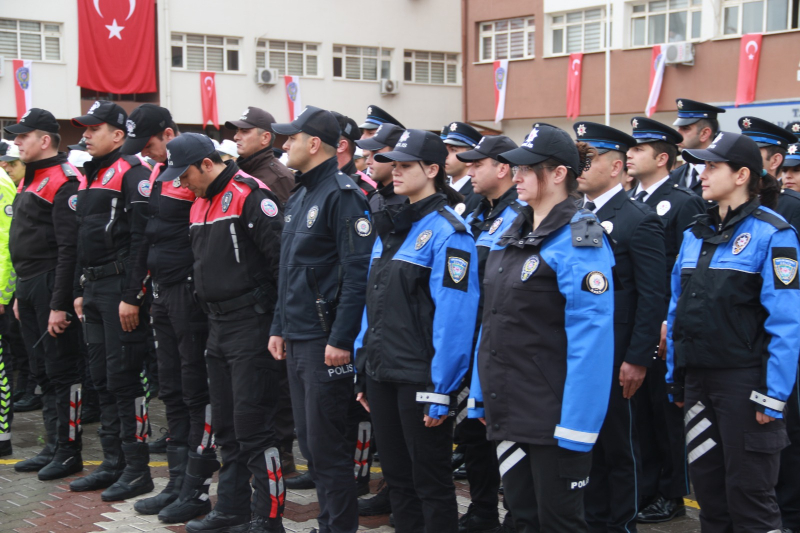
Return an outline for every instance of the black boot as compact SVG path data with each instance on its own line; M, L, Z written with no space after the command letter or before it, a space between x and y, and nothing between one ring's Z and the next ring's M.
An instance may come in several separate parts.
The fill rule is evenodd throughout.
M121 477L111 486L101 494L101 499L106 502L126 500L152 491L154 487L149 468L149 451L147 443L134 442L132 443L123 443L122 448L127 465Z
M309 472L306 472L300 475L290 478L284 478L284 484L287 489L298 490L313 489L315 488L315 484Z
M43 408L42 396L32 393L26 393L22 398L14 403L14 408L15 412L25 412L34 411Z
M259 516L254 516L252 521L250 523L248 533L285 533L285 530L282 524L282 517L270 518Z
M382 478L378 486L378 491L374 497L367 499L358 499L358 508L359 516L371 516L382 515L391 513L391 505L389 495L389 487Z
M218 512L214 509L202 519L192 520L186 524L185 528L188 533L248 533L250 525L250 515L231 515Z
M37 472L51 463L54 457L56 448L56 443L55 432L51 435L46 435L46 446L34 457L17 463L14 466L15 471L20 472Z
M126 465L125 461L121 448L121 440L115 437L100 437L104 457L103 461L94 472L84 477L79 478L71 482L69 486L70 490L75 492L92 491L107 488L114 484L121 476Z
M167 458L169 473L169 481L167 485L160 494L152 497L135 502L134 508L138 513L146 515L152 515L157 514L170 504L178 499L180 494L186 472L189 450L188 446L177 446L169 445L167 448Z
M83 463L80 448L80 444L68 446L58 446L52 461L38 472L38 480L45 481L60 479L74 474L83 471Z
M212 454L202 455L189 451L185 475L179 496L176 500L161 510L158 514L159 520L166 523L181 523L186 522L211 511L211 507L208 497L208 492L213 474L220 468L220 464Z

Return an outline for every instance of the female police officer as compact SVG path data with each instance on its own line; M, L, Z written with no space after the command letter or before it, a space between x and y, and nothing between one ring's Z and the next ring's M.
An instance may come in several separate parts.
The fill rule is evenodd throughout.
M707 165L701 177L704 199L719 203L687 230L672 275L672 294L668 318L667 385L673 400L685 410L686 440L690 473L701 509L700 519L703 532L756 531L779 532L782 524L774 489L778 474L780 452L788 443L782 412L794 381L800 347L800 281L797 277L798 261L798 240L795 232L784 219L773 211L779 191L776 180L765 172L757 144L751 138L723 131L706 150L683 150L686 162Z
M514 179L520 199L529 204L489 252L484 279L484 307L481 337L472 380L469 417L486 419L489 440L501 441L497 451L506 495L518 532L586 532L582 493L588 482L592 450L607 410L613 367L613 290L611 270L614 263L612 251L597 218L586 210L579 211L569 193L577 188L576 178L589 160L564 131L546 124L536 124L520 148L501 154L497 159L519 167Z
M376 437L380 443L381 465L388 484L391 488L390 497L398 532L456 533L457 529L457 505L450 466L453 438L453 417L449 415L454 394L467 371L479 296L479 287L475 244L463 221L449 206L461 202L461 195L447 185L444 167L447 151L438 135L420 130L407 130L400 137L393 151L374 155L377 161L394 163L393 180L396 193L409 197L410 204L390 207L375 215L376 242L373 248L362 327L355 344L356 362L359 374L366 382L366 399L361 392L357 398L372 412Z

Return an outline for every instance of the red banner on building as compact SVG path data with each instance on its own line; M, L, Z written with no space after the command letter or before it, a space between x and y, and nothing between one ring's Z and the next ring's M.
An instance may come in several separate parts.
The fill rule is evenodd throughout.
M746 34L741 39L737 90L735 104L737 106L750 103L754 101L755 97L762 40L762 34Z
M219 125L216 88L215 76L214 72L204 72L200 72L201 88L202 116L203 126L207 125L209 121L219 130Z
M577 119L580 114L581 94L582 62L583 53L572 53L569 58L569 63L567 85L567 118Z
M32 107L31 98L32 93L31 86L31 70L32 60L22 60L14 59L12 63L13 67L13 72L15 93L17 116L17 122L19 122L28 110Z

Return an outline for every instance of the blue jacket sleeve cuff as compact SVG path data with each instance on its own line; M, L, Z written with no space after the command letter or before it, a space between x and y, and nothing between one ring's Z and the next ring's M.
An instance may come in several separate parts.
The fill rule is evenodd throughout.
M559 447L574 451L583 452L591 452L593 445L580 443L563 439L557 439Z
M468 409L468 418L474 419L481 418L485 418L485 409L483 408L472 408Z
M429 404L429 408L428 415L432 418L438 419L449 414L449 406L442 405L438 404Z
M777 419L782 419L783 417L783 413L778 411L777 411L767 408L764 409L764 414Z

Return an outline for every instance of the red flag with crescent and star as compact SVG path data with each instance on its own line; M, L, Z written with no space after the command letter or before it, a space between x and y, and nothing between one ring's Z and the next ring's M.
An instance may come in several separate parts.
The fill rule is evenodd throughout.
M157 91L155 53L155 25L154 2L150 0L78 0L79 59L78 86L96 91L120 94L148 93Z
M569 56L570 61L568 70L567 91L567 118L577 119L580 114L581 94L582 62L583 53L574 53Z
M216 88L215 72L200 71L201 89L202 116L203 126L207 125L209 121L213 124L215 128L219 130L219 125Z
M762 40L762 34L745 34L741 39L737 90L735 104L737 106L750 103L754 101L755 97Z

